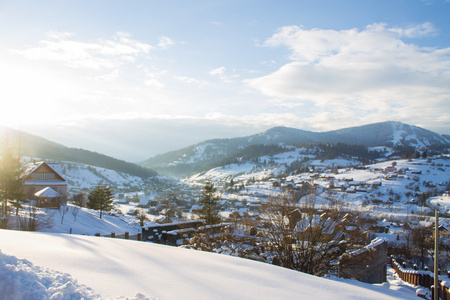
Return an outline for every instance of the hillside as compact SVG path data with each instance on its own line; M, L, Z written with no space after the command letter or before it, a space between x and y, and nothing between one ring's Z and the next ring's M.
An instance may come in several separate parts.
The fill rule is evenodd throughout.
M353 145L361 145L366 147L385 146L416 150L424 148L439 149L450 146L450 139L422 128L397 122L384 122L326 132L312 132L286 127L276 127L260 133L245 137L209 140L175 151L153 157L141 163L142 166L152 168L164 174L179 177L189 176L218 166L225 165L238 158L251 156L248 152L255 149L249 146L259 145L264 153L260 155L275 154L287 150L286 146L292 145L297 146L337 143ZM270 151L266 151L268 145L277 145Z
M146 182L141 177L128 174L109 169L78 163L63 161L59 161L64 176L69 184L70 190L79 190L88 189L99 184L101 182L113 186L116 191L123 191L127 189L142 190Z
M388 160L382 158L372 164L361 165L360 161L352 157L337 157L330 159L317 159L318 148L298 147L292 147L290 150L276 155L263 156L253 160L221 166L195 175L183 180L187 184L194 186L201 186L206 179L210 179L220 191L222 198L229 207L255 211L263 203L272 196L287 191L300 191L305 186L313 185L318 205L327 203L327 199L331 198L338 199L351 210L364 211L376 215L405 214L410 213L426 215L430 209L430 197L440 195L450 189L450 155L441 155L425 158L399 158ZM392 148L378 147L369 150L382 152L388 155L393 152ZM448 209L442 206L442 213L450 213Z
M70 148L65 146L28 133L4 127L0 127L0 136L6 136L13 145L20 150L22 156L27 156L42 159L48 159L62 161L69 161L114 170L143 178L155 176L156 172L150 169L140 166L136 164L113 158L99 153L77 148Z
M104 298L125 299L212 299L313 299L416 299L416 295L389 289L389 287L366 284L352 280L332 279L321 278L268 264L230 256L141 242L87 236L23 232L8 230L0 230L0 238L2 245L0 256L0 294L4 295L8 293L12 297L6 299L97 299Z

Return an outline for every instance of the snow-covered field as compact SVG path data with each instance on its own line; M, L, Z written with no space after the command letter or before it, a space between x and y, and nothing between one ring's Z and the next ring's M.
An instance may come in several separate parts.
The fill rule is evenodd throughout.
M102 220L98 217L100 212L85 208L81 208L75 218L75 217L71 212L72 205L69 205L69 210L64 217L63 223L61 223L61 216L56 208L48 210L48 215L50 215L52 220L52 226L48 228L44 228L42 231L56 233L70 233L77 234L94 235L99 232L102 235L107 235L112 233L123 234L128 231L130 235L134 235L141 231L141 227L139 226L137 218L132 216L119 214L115 211L107 212L103 212Z
M447 194L449 193L446 193L440 196L432 197L428 199L430 203L430 204L434 205L438 207L441 213L449 213L450 211L450 196Z
M98 237L49 233L34 233L0 229L0 294L2 299L126 299L208 299L417 299L411 287L407 292L395 291L400 285L385 284L381 286L372 285L350 280L321 278L264 263L218 254L141 242Z

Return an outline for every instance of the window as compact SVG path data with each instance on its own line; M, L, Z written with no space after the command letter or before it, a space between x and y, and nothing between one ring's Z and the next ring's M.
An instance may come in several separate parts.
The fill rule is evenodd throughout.
M41 179L44 180L46 179L46 175L48 175L46 173L42 173L41 175Z

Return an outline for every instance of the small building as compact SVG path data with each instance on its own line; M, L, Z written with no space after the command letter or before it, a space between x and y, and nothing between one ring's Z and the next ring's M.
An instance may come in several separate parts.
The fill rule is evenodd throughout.
M46 201L49 202L54 203L58 197L62 197L67 195L68 187L68 183L63 176L60 164L52 164L44 162L33 162L35 163L30 163L25 166L24 193L29 200L38 200L39 197L42 196L40 200L42 201L42 197L55 198L51 201ZM54 197L47 197L49 193ZM52 192L48 189L45 188L49 188L54 191Z
M47 187L39 191L34 194L36 202L36 206L41 207L59 207L60 203L60 199L62 198L62 195L51 188Z
M378 182L373 182L371 186L372 186L373 189L381 186L382 184L382 182L380 181Z
M397 168L392 166L389 166L385 168L384 171L387 172L396 172L397 170Z
M372 240L370 244L358 250L342 255L339 261L340 269L340 277L356 279L360 281L373 284L386 282L387 272L387 262L386 258L388 254L388 244L386 239L377 238Z

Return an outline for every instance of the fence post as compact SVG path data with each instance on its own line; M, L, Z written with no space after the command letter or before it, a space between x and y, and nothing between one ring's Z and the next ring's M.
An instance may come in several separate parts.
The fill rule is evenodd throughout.
M111 234L111 238L115 238L116 236L115 237L115 232L112 232Z
M137 240L140 241L142 240L142 235L143 234L139 233L137 235Z
M129 239L129 232L125 232L125 239Z

